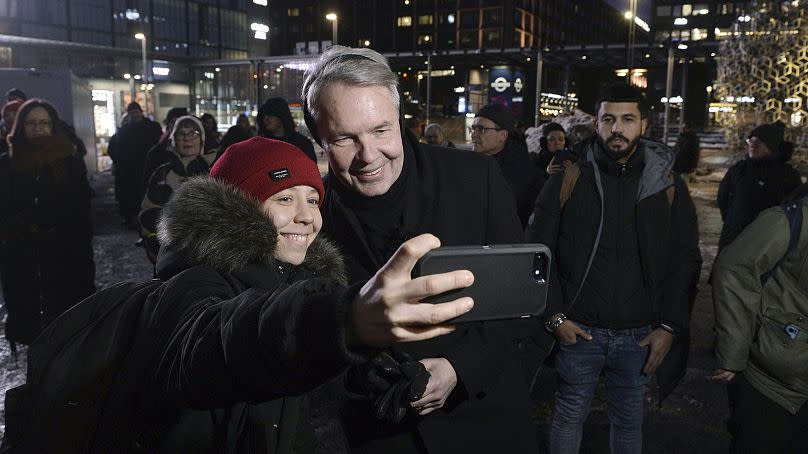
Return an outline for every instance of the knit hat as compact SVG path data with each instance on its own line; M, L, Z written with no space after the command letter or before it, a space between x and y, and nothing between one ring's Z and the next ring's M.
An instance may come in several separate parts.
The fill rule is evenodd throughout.
M772 153L778 153L781 144L784 140L785 128L785 124L779 121L775 122L776 123L764 124L753 129L749 135L749 138L756 137L766 145L770 149Z
M2 108L2 113L0 113L0 116L4 116L7 112L17 112L22 104L23 104L23 101L18 100L14 100L6 103Z
M170 136L172 143L176 146L174 137L178 130L183 124L187 127L190 123L200 134L200 136L202 145L202 149L204 149L205 137L205 133L204 128L201 122L197 117L188 115L178 118L175 122Z
M300 185L307 185L317 190L321 203L324 199L324 186L317 165L298 148L288 143L262 137L254 137L247 140L231 145L215 163L208 176L239 188L246 194L262 202L274 194L289 188Z
M506 106L499 104L490 104L481 108L475 117L484 117L494 122L499 127L506 130L510 133L513 133L515 128L515 122L513 117Z

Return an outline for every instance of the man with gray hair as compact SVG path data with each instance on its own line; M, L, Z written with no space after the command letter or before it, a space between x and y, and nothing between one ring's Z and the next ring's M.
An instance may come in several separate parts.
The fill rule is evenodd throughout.
M445 128L439 124L435 123L431 123L425 127L424 136L428 144L440 146L448 148L457 148L446 136Z
M497 163L491 157L422 144L400 124L398 81L384 57L372 50L333 46L308 70L302 93L306 123L315 139L326 151L329 161L326 198L321 210L326 234L344 250L351 282L360 282L372 276L404 241L425 232L435 234L444 246L522 242L522 232L513 198ZM524 320L460 324L454 332L440 339L400 345L393 349L393 357L411 356L425 367L430 376L424 392L409 403L407 414L396 424L375 419L368 398L351 399L343 411L347 439L355 452L421 453L426 452L536 452L536 428L531 425L527 387L518 371L513 333L523 328ZM409 299L414 302L422 297L417 289L410 289Z

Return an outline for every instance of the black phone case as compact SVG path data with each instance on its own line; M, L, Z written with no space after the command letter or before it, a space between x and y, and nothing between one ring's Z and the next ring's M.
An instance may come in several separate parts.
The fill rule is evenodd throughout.
M464 269L471 271L475 277L474 283L468 288L451 291L422 300L429 303L442 303L464 296L473 298L475 305L471 311L450 321L454 323L521 318L542 315L546 305L548 279L551 262L551 251L543 244L516 244L512 245L477 246L460 246L442 247L431 251L420 259L413 271L413 277Z

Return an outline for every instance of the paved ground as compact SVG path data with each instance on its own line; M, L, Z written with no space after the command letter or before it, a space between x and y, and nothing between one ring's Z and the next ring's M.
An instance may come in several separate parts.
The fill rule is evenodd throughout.
M711 357L713 317L709 286L706 282L715 253L721 222L714 202L717 183L721 173L699 177L691 185L691 191L697 206L701 236L701 247L704 258L701 284L693 315L693 342L688 372L682 383L660 408L652 398L648 400L645 437L646 452L675 453L693 452L704 453L725 452L728 444L724 423L727 415L726 402L723 387L709 382L706 378L713 366ZM133 246L137 237L136 232L119 227L115 210L111 175L102 172L92 182L96 190L94 209L96 232L94 243L97 271L97 283L100 287L122 280L140 280L151 277L151 267L142 249ZM608 453L608 426L605 415L605 406L601 397L594 404L592 414L585 429L583 453ZM24 350L16 364L11 358L6 342L0 341L0 396L9 388L24 381L25 363ZM542 430L548 419L549 407L537 403L536 419L538 436L542 438ZM339 440L324 440L327 445L326 452L339 452ZM327 435L331 431L321 426L317 432ZM4 420L0 401L0 422Z

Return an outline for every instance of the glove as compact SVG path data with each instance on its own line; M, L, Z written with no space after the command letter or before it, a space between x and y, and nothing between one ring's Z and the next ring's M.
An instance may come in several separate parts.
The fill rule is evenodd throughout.
M376 418L385 422L394 423L400 422L410 408L409 403L419 399L424 393L430 376L421 362L415 361L406 353L394 352L390 354L383 352L364 364L350 368L346 377L346 388L351 392L368 398L372 406L373 412Z

